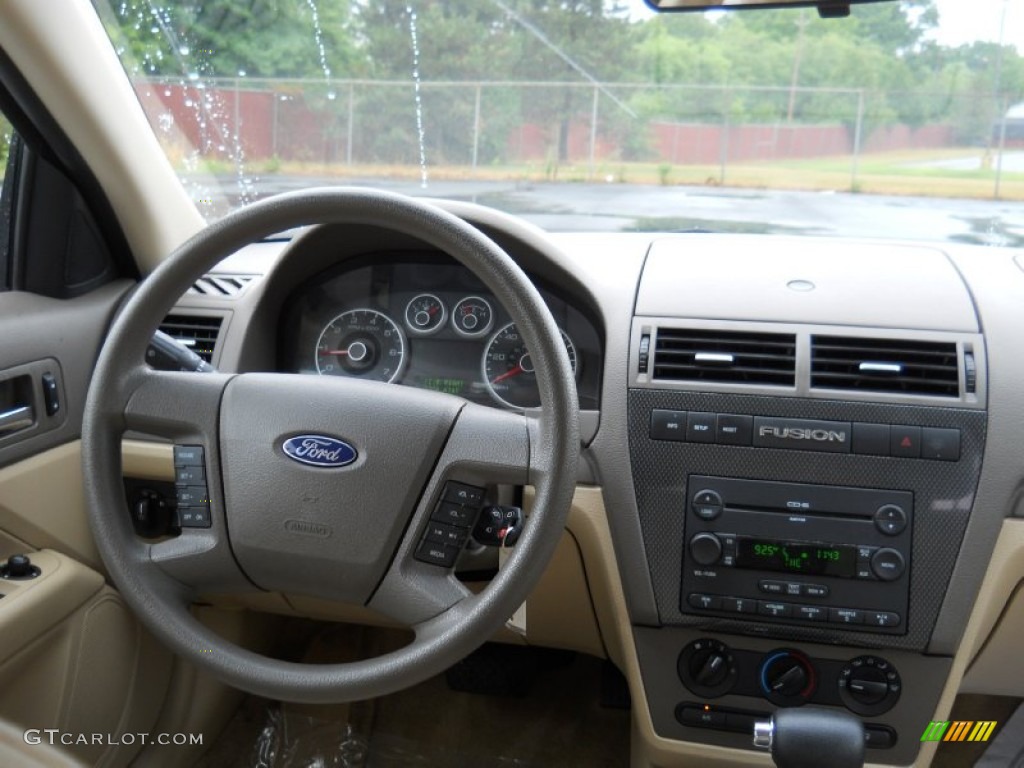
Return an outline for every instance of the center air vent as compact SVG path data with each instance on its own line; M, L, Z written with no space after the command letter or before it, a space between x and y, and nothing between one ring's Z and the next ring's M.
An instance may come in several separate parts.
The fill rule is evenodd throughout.
M855 338L831 336L812 336L811 386L821 388L953 397L960 396L957 348L956 343L874 338Z
M794 335L669 328L658 328L654 353L653 380L712 382L767 385L795 386L796 341Z
M222 321L222 317L208 316L178 315L167 315L159 329L193 351L207 362L211 363Z

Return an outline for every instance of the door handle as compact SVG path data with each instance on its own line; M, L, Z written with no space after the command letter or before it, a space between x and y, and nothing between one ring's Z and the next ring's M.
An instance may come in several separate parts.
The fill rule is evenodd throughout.
M29 405L15 407L0 413L0 435L4 435L24 428L32 426L35 420L33 408Z

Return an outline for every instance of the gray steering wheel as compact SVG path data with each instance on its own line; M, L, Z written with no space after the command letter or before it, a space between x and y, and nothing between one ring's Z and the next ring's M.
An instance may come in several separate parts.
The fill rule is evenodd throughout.
M139 286L113 324L97 361L84 413L82 448L89 518L97 545L112 581L143 623L170 649L233 686L266 697L305 703L344 702L379 696L413 685L447 668L488 639L524 601L554 552L572 500L579 449L577 394L565 347L549 309L524 273L501 248L465 221L432 205L399 195L365 189L331 188L285 194L242 208L206 228L179 248ZM451 255L477 275L511 314L534 358L543 409L539 419L473 404L456 397L401 386L343 378L271 373L175 373L154 371L143 363L146 345L167 311L197 277L246 244L286 229L315 224L369 224L407 234ZM194 618L189 607L199 596L262 591L302 594L367 606L413 629L412 643L386 655L346 664L298 664L259 655L225 640ZM533 485L534 507L506 565L482 592L473 595L445 568L413 557L430 519L454 483ZM130 429L201 450L211 516L209 528L183 528L180 535L153 543L134 535L122 488L121 439ZM307 433L341 439L354 448L358 458L343 467L317 467L291 460L281 448L287 439Z

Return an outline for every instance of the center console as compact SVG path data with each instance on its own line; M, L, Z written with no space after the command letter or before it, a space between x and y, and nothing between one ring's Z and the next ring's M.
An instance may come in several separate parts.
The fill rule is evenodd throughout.
M796 245L769 268L746 254L735 255L736 287L702 282L699 247L686 258L654 244L645 267L631 333L630 388L628 393L629 449L638 520L658 623L633 627L643 683L655 731L660 737L749 749L753 723L780 708L812 704L846 710L863 719L870 762L911 763L951 668L951 655L933 652L932 637L970 520L986 436L984 344L967 294L957 274L939 253L887 253L878 258L919 260L928 267L950 304L946 328L925 327L922 318L934 317L925 301L909 290L896 310L849 288L850 265L824 270ZM811 302L786 294L787 279L813 273L823 301ZM721 262L709 274L724 275Z

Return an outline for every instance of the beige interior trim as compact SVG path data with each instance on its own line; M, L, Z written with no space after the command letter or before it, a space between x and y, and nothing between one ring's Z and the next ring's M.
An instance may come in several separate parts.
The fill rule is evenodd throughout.
M85 765L55 746L49 746L47 734L30 734L29 738L47 739L38 744L26 742L25 729L0 720L0 766L18 766L18 768L81 768Z
M84 158L109 198L141 271L151 272L163 257L205 224L194 203L189 199L151 129L142 108L91 4L74 0L8 0L3 3L3 22L0 26L0 44Z
M89 527L83 491L84 485L79 441L73 441L0 469L0 488L4 489L0 503L0 529L38 549L54 549L97 570L103 570Z
M122 455L123 473L125 477L173 482L175 478L173 458L173 445L165 443L157 443L141 440L122 440Z

